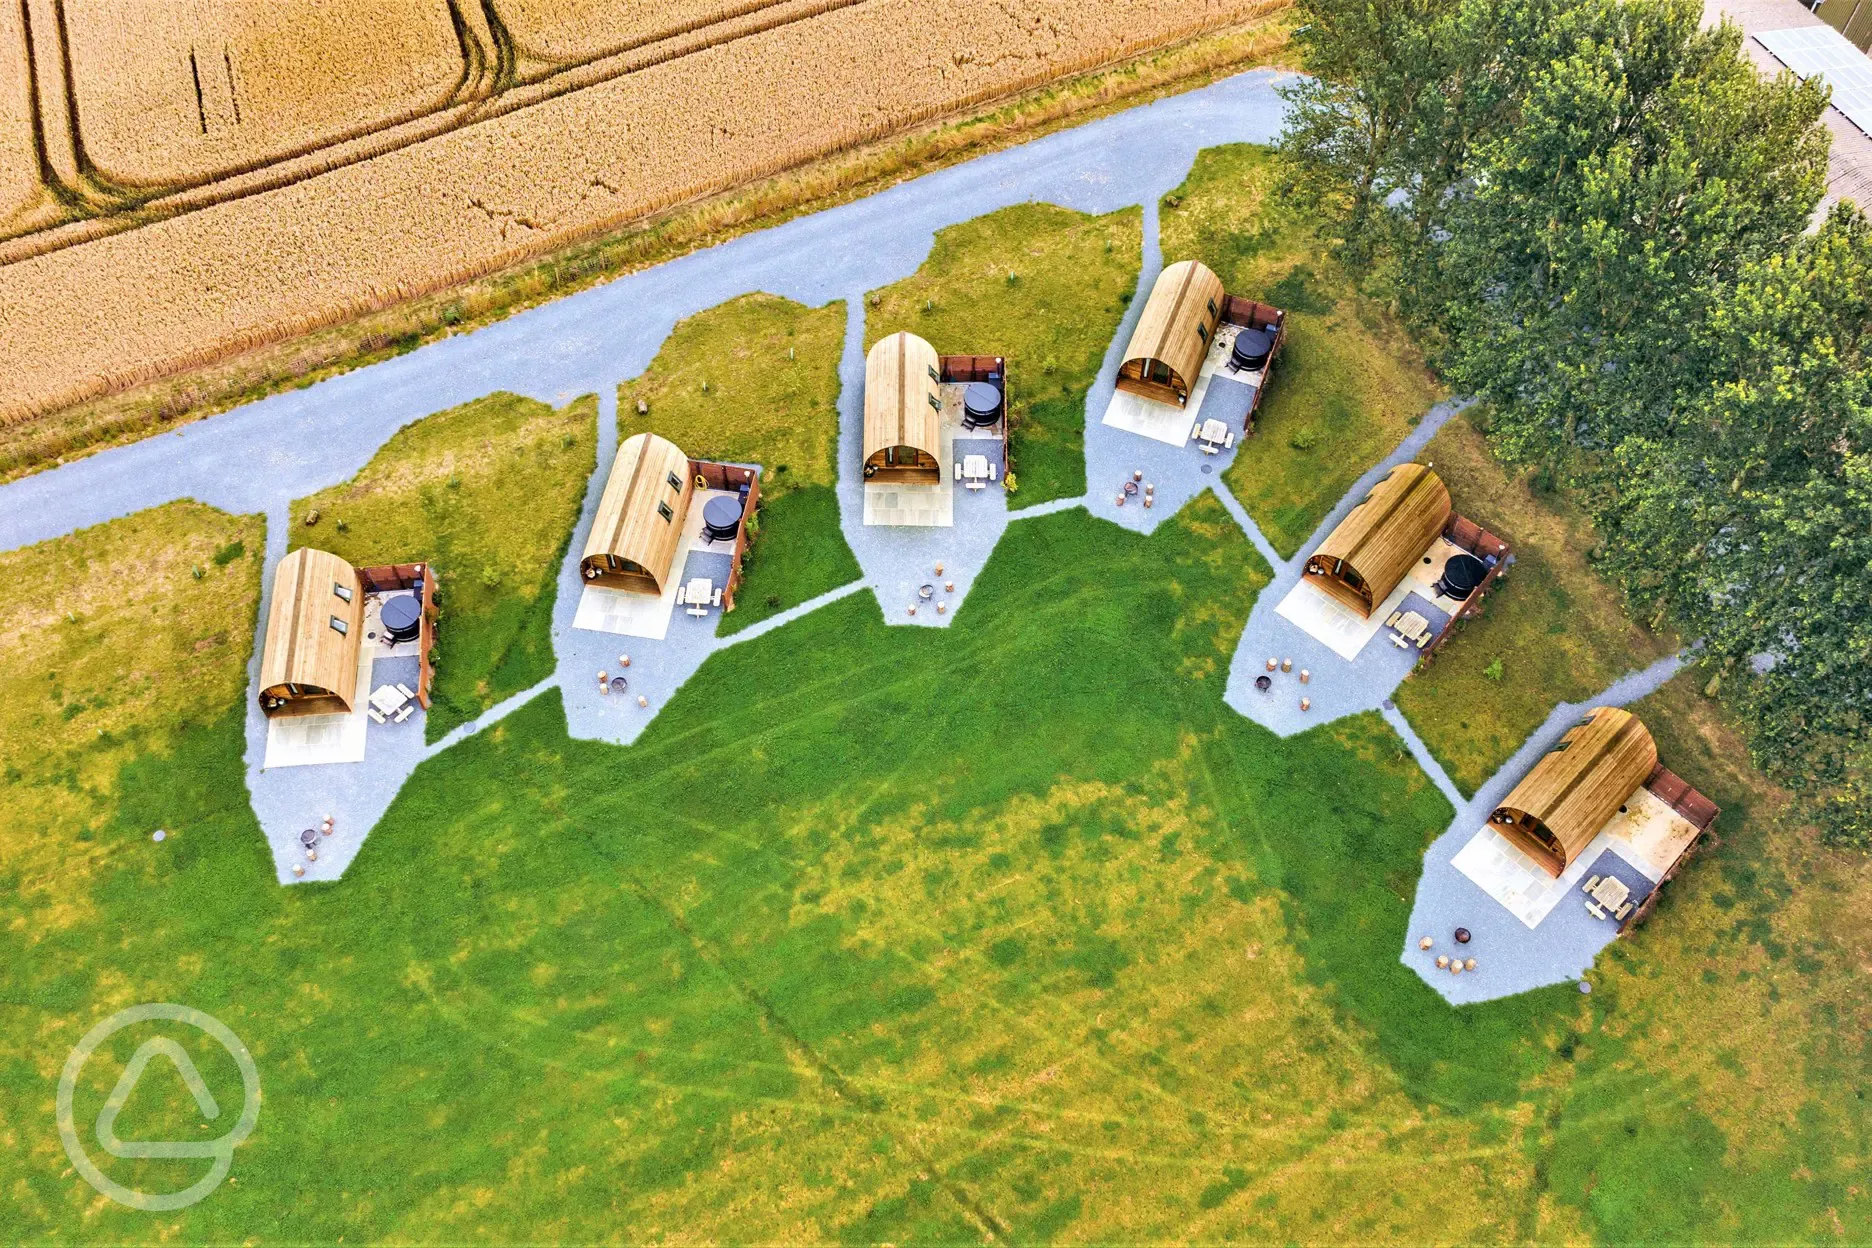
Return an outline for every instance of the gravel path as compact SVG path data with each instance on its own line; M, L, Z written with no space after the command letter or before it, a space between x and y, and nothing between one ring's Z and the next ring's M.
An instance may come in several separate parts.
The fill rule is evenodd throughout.
M272 571L286 551L290 501L351 477L403 424L502 389L561 405L586 392L599 394L598 463L561 571L553 626L557 672L425 747L421 714L390 731L374 730L364 764L262 769L267 724L248 697L246 778L281 881L338 879L416 766L553 688L560 690L572 735L624 744L635 739L712 652L768 633L829 602L871 589L888 623L946 626L1011 521L1076 508L1146 533L1211 488L1275 573L1245 626L1225 697L1234 708L1281 735L1378 707L1459 814L1430 850L1411 930L1446 911L1468 883L1447 862L1497 796L1578 710L1564 705L1483 791L1467 804L1402 715L1385 703L1414 654L1387 666L1308 655L1306 638L1273 614L1311 549L1385 470L1416 455L1460 404L1439 404L1386 459L1359 480L1293 559L1282 561L1237 500L1218 484L1235 451L1207 457L1102 425L1120 358L1163 260L1157 238L1157 200L1184 178L1198 150L1221 143L1271 140L1280 126L1279 75L1261 70L1067 130L554 301L393 359L0 486L0 549L13 549L185 497L238 513L264 513L268 520L261 620L265 618ZM678 320L756 289L817 306L844 297L850 311L840 371L840 523L863 577L730 638L715 637L715 620L672 619L668 638L656 642L572 629L581 584L576 566L616 445L616 386L645 369ZM958 492L954 528L865 527L860 456L864 293L915 272L941 228L1030 200L1101 214L1140 203L1146 223L1139 285L1086 402L1087 495L1009 511L1003 491ZM1571 948L1526 973L1430 981L1451 1001L1501 995L1567 976ZM1312 714L1251 691L1266 654L1291 654L1314 671ZM1594 703L1640 697L1675 672L1674 659L1620 683ZM954 580L948 613L906 611L917 583ZM1139 470L1156 486L1156 507L1116 506L1117 488ZM630 653L628 695L598 695L594 674ZM339 829L306 863L297 836L327 813Z

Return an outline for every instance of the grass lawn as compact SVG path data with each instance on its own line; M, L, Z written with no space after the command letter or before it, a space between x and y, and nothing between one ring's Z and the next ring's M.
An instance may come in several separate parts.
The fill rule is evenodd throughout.
M1459 631L1429 664L1400 686L1395 701L1451 777L1465 793L1473 793L1549 715L1557 701L1583 701L1627 673L1670 653L1675 643L1631 623L1615 590L1597 575L1584 556L1597 542L1588 517L1557 494L1535 492L1524 475L1512 474L1489 452L1484 435L1486 409L1472 408L1447 422L1421 455L1448 484L1456 510L1508 538L1515 548L1516 564L1486 601L1483 615L1458 624Z
M1609 1022L1574 1055L1574 1075L1541 1136L1555 1207L1578 1207L1601 1238L1640 1242L1854 1242L1868 1239L1866 1191L1860 1178L1868 1148L1867 1074L1872 1068L1872 1001L1865 968L1872 964L1872 864L1864 856L1827 849L1791 815L1788 797L1752 768L1736 726L1700 691L1701 677L1692 671L1631 708L1652 731L1664 762L1722 805L1715 839L1673 881L1641 935L1616 944L1595 974L1594 1004Z
M233 516L193 502L177 502L0 555L0 795L0 893L15 919L18 905L31 906L38 919L28 927L0 921L29 950L52 931L96 916L94 886L126 873L141 880L141 867L126 860L159 824L127 798L124 771L156 766L208 723L232 717L237 739L259 597L265 525L259 516ZM189 855L197 848L181 842L173 847ZM233 782L244 801L239 772Z
M1286 205L1279 193L1275 158L1267 148L1242 143L1203 150L1186 181L1160 204L1160 236L1165 263L1196 258L1215 270L1230 293L1274 304L1290 313L1288 336L1258 415L1258 432L1238 454L1223 478L1279 553L1290 558L1357 478L1393 448L1442 393L1406 334L1381 304L1359 293L1354 276L1341 268L1313 236L1310 222Z
M441 611L436 648L436 675L425 735L432 742L494 704L552 674L550 631L557 575L595 463L596 399L588 396L556 411L545 403L502 392L424 418L398 431L352 480L293 503L290 545L323 548L362 566L428 561L438 570ZM314 527L301 522L313 508L322 516Z
M1021 507L1084 493L1084 402L1136 287L1141 264L1141 211L1127 208L1098 218L1043 203L1018 204L938 232L930 255L915 275L868 295L866 346L889 333L907 330L929 340L939 353L1000 355L1007 358L1010 416L1010 461L1016 488L1009 505Z
M1281 741L1220 702L1229 655L1266 568L1207 495L1146 538L1072 511L1013 526L948 630L888 629L862 594L714 657L630 749L569 740L553 693L420 768L341 883L278 889L240 794L238 703L216 729L124 774L121 852L54 891L8 893L6 927L38 933L34 958L0 960L0 1106L15 1143L8 1193L19 1239L575 1239L892 1242L1223 1240L1867 1239L1872 1203L1856 1195L1869 1122L1865 1102L1869 874L1864 860L1824 859L1762 810L1725 813L1725 845L1679 880L1654 923L1621 947L1590 998L1562 989L1454 1011L1398 961L1421 851L1451 811L1377 716L1354 718ZM224 1019L255 1052L267 1102L227 1186L183 1213L139 1215L102 1202L70 1173L52 1126L53 1087L66 1049L103 1012L138 1000L184 1000ZM1669 760L1722 799L1757 783L1695 710L1640 711L1682 729L1659 732ZM151 1160L111 1163L122 1180L178 1188L197 1170ZM126 1110L126 1124L192 1122L174 1097ZM160 818L195 855L162 856L132 829ZM79 1091L78 1118L90 1121L115 1075L104 1062Z
M695 458L762 465L759 532L747 555L735 611L722 617L720 632L730 634L858 578L862 574L840 531L836 497L839 376L846 317L842 300L815 309L772 295L755 292L680 321L642 376L619 386L620 438L648 430L667 437ZM637 414L639 400L648 405L646 417Z

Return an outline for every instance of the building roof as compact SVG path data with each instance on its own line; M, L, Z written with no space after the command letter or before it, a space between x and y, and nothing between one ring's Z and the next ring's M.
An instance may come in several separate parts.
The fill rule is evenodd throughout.
M1366 585L1372 607L1384 601L1443 530L1452 510L1448 489L1431 469L1414 462L1396 466L1334 529L1316 550L1313 559L1343 560Z
M866 355L863 452L866 462L891 447L906 446L938 458L940 454L940 360L932 344L913 334L900 331L880 339Z
M1570 864L1655 770L1658 760L1656 745L1643 723L1624 709L1600 706L1587 713L1520 781L1491 815L1491 823L1518 822L1523 815L1531 816L1549 831L1560 850L1560 868Z
M666 582L679 549L690 490L688 456L672 442L656 434L639 433L625 440L615 456L582 557L583 562L611 554L640 566L653 577L659 588Z
M1223 284L1214 272L1198 261L1183 261L1167 266L1157 279L1130 340L1121 366L1140 360L1156 360L1168 364L1184 391L1194 387L1220 317L1224 296Z
M306 548L288 554L275 570L260 669L260 689L265 694L291 684L335 695L349 708L355 705L356 679L366 600L357 573L346 560L325 551ZM334 617L344 625L342 632L332 626Z

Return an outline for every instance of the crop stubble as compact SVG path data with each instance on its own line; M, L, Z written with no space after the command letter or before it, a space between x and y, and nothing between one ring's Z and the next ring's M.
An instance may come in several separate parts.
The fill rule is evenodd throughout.
M725 188L928 118L1244 18L1241 8L1173 0L1118 0L1092 7L1053 0L862 1L835 7L801 6L798 20L710 45L706 29L679 46L699 49L647 62L643 68L283 186L0 266L0 418L10 422L450 284L692 197ZM663 23L745 11L746 6L696 4L660 14ZM534 0L515 12L536 14L541 29L570 10L570 0ZM628 0L599 0L607 21L643 10ZM581 51L570 42L547 49L556 56Z

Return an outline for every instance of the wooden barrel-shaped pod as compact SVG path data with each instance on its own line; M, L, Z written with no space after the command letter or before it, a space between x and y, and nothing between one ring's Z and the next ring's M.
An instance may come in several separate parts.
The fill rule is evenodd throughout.
M324 551L306 548L288 554L275 569L260 668L259 694L262 711L271 717L347 713L356 706L358 665L365 613L365 594L356 570L344 559Z
M1658 752L1650 733L1636 717L1619 708L1599 707L1589 712L1528 772L1489 817L1492 826L1557 877L1565 871L1619 809L1645 783L1657 766Z
M1115 383L1117 388L1183 407L1196 383L1221 316L1224 294L1222 281L1209 269L1198 261L1183 261L1166 267L1156 281L1128 345Z
M930 343L912 333L900 332L881 338L867 353L864 401L863 474L867 481L939 484L941 477L940 415L941 411L939 357Z
M1367 616L1382 604L1443 531L1452 511L1449 492L1435 472L1420 464L1408 463L1397 466L1340 522L1309 558L1303 576L1331 596Z
M581 572L586 581L625 591L659 597L675 572L686 514L695 489L686 454L672 442L656 434L640 433L625 440L615 456L581 560Z

